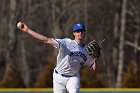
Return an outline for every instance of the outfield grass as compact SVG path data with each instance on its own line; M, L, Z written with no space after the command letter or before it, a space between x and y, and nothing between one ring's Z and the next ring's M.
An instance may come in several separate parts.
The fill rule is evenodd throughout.
M80 93L140 93L140 88L81 88ZM52 90L52 88L0 88L0 93L53 93Z

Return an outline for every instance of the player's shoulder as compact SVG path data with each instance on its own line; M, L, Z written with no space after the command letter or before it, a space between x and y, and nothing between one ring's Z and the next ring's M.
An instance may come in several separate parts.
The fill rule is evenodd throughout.
M69 38L64 38L65 41L70 42L73 40Z
M68 45L73 42L73 40L69 38L64 38L65 44Z
M59 39L60 41L65 42L71 42L73 40L69 38L62 38L64 39Z
M68 44L68 43L72 42L72 39L68 38L65 38L61 39L54 39L60 43L64 44Z

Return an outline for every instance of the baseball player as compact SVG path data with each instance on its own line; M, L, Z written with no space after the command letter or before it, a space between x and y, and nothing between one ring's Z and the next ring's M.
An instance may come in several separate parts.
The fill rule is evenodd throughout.
M97 57L92 57L90 51L90 55L88 52L93 49L91 48L93 47L85 47L87 46L84 41L85 36L86 32L85 25L81 23L77 23L73 25L73 34L75 38L73 40L69 38L60 39L54 38L47 38L47 37L37 33L28 28L28 27L26 24L22 23L18 24L17 23L17 28L21 29L22 31L27 33L44 43L49 44L58 49L57 61L56 66L54 69L53 76L53 89L54 93L67 93L67 91L70 93L79 93L80 87L80 77L79 72L81 67L85 65L86 65L91 69L95 70L96 65L96 61Z

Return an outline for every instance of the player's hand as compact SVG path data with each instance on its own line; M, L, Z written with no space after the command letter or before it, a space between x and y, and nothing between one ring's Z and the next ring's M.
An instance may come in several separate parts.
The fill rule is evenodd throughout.
M29 29L27 25L23 23L19 22L17 24L17 28L20 29L25 32L28 32L28 28Z
M93 59L97 60L100 56L100 47L98 43L94 40L90 42L89 42L86 47L87 52Z

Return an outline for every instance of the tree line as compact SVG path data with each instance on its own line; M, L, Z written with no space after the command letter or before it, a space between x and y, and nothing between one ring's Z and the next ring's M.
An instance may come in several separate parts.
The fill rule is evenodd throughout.
M101 45L101 56L97 62L97 71L91 71L87 68L83 67L81 71L81 87L139 87L140 78L139 80L140 70L140 21L140 12L139 0L82 0L1 0L0 7L0 18L1 22L0 27L0 87L52 87L52 78L53 68L55 67L56 61L57 50L50 46L42 43L36 40L30 36L22 32L16 28L16 24L20 21L25 23L33 30L39 33L48 37L59 38L63 38L68 37L73 38L72 33L72 27L74 23L79 22L83 22L86 26L87 30L86 41L89 42L92 40L96 40L99 42L105 40Z

